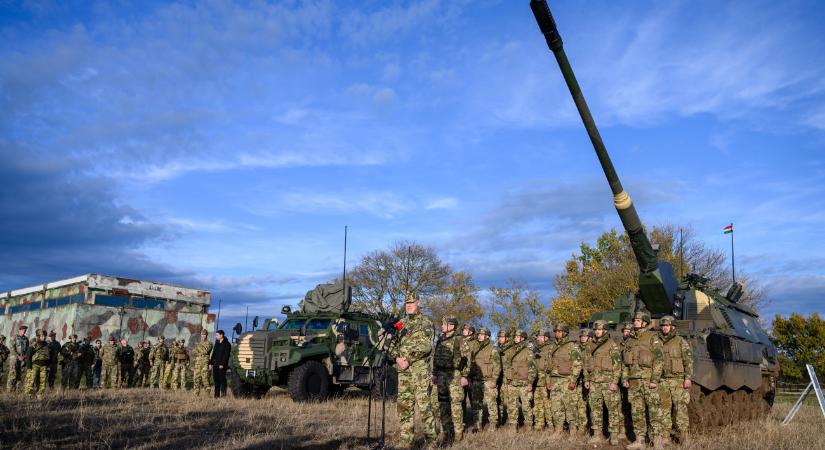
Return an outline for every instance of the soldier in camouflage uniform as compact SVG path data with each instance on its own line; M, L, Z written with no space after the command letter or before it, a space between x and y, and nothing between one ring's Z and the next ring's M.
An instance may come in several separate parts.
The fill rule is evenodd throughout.
M151 366L150 359L151 348L148 341L142 341L140 347L137 352L137 357L135 363L135 373L132 385L136 387L148 387L150 366Z
M9 357L10 352L8 348L5 344L6 337L0 333L0 383L2 383L5 371L6 364Z
M210 378L209 362L213 346L208 337L208 333L205 329L201 331L201 341L195 349L195 359L193 371L194 373L194 388L195 394L199 396L202 387L208 393L211 387Z
M609 445L618 445L619 423L621 419L620 408L620 394L618 390L622 369L621 352L618 344L610 338L607 328L607 322L603 320L598 320L593 323L594 333L594 340L590 343L584 365L584 374L585 386L589 391L588 397L591 415L593 435L587 444L599 444L604 442L602 427L602 419L603 405L607 407L608 429L610 436Z
M49 389L53 389L57 374L60 361L61 351L61 347L56 337L55 331L51 331L48 336L47 341L50 351L50 358L48 374L48 385ZM65 380L61 383L65 385Z
M585 386L584 379L584 373L587 363L587 359L592 350L591 345L592 331L588 329L581 329L579 336L579 342L580 352L582 359L582 372L576 390L578 391L577 402L577 414L579 426L579 433L584 436L588 435L587 425L588 423L588 415L587 411L589 394L588 390Z
M508 330L503 329L498 330L496 345L499 354L499 358L502 359L502 374L499 380L499 391L498 395L499 405L499 426L504 424L507 411L507 385L504 381L503 357L506 350L513 343L509 338Z
M440 338L436 344L434 352L434 367L433 382L437 385L440 410L441 434L439 438L439 442L445 442L452 429L452 438L457 442L463 440L464 418L462 403L464 395L464 389L469 383L468 377L470 368L469 360L469 347L463 336L458 336L456 332L458 321L455 316L446 316L443 320L441 325L442 333Z
M25 379L27 367L26 362L26 354L30 344L26 334L28 326L22 324L18 329L18 335L10 342L9 369L7 384L9 392L17 388L18 383L25 384Z
M541 330L537 333L536 340L535 353L537 369L538 374L537 379L536 388L533 399L534 404L533 411L535 423L534 424L534 429L539 430L543 430L546 424L552 425L552 418L547 416L549 410L549 398L547 389L546 372L548 367L550 344L550 335L552 334L545 330Z
M407 294L405 301L405 308L407 315L397 341L390 349L390 355L394 358L398 371L398 382L397 407L399 423L399 437L403 446L411 446L414 438L414 427L415 409L418 408L424 435L428 443L432 443L436 440L435 423L429 397L431 388L431 377L430 360L433 349L434 328L430 320L420 313L420 302L414 294Z
M95 362L96 356L95 350L91 344L91 338L87 335L81 343L80 346L81 357L79 361L79 368L78 383L81 378L85 378L85 388L92 388L94 384L93 366Z
M62 382L65 389L76 389L79 385L79 362L82 357L80 346L77 340L77 334L70 335L70 340L63 345L60 352L64 360Z
M171 389L172 387L173 372L174 372L176 363L174 355L179 345L177 341L173 339L171 348L169 348L169 358L166 364L164 376L163 381L163 387L167 389Z
M462 407L465 412L465 415L471 425L471 431L475 433L478 429L476 425L476 421L473 415L474 411L473 404L473 395L479 396L483 395L483 388L474 386L471 377L468 377L469 384L464 390L464 398L462 402ZM476 337L476 331L474 326L470 324L465 324L462 329L462 334L467 345L470 357L477 350L478 344ZM477 389L479 392L475 393Z
M26 353L26 359L30 364L30 368L26 376L25 385L25 393L31 395L37 394L37 399L41 399L46 389L48 374L48 368L50 360L50 351L48 343L46 341L46 330L36 330L36 340L28 349Z
M626 422L632 419L628 394L628 390L623 385L623 379L621 379L619 386L621 400L620 404L621 412L621 419L619 425L619 433L618 437L620 441L627 439L626 428ZM633 322L624 322L621 329L622 333L622 339L619 344L620 352L623 356L627 341L633 330Z
M658 332L649 328L650 319L647 313L637 312L633 318L634 330L628 338L626 342L623 354L623 370L622 375L623 385L627 388L632 414L634 432L636 440L628 449L640 449L645 448L645 437L647 433L655 448L663 446L662 433L661 402L658 386L661 380L664 361L663 346ZM646 420L646 410L650 420L650 428L648 428Z
M169 350L165 343L165 337L161 335L158 339L158 343L152 348L151 357L151 368L150 387L157 388L163 388L165 383L165 367L169 358Z
M180 339L178 344L173 353L173 357L175 361L175 365L172 377L172 382L175 390L182 389L186 389L187 376L190 359L188 351L186 347L186 343L184 339Z
M576 389L582 369L580 348L577 343L569 339L569 327L564 324L557 324L554 328L554 334L555 342L549 352L550 361L547 372L547 388L550 393L551 414L553 418L554 436L562 436L565 419L567 421L571 435L577 434L581 425L578 420L578 403L581 393Z
M527 332L519 328L515 333L514 342L505 352L503 358L504 379L507 386L507 420L511 429L515 430L518 426L519 406L524 417L524 425L528 427L532 426L533 418L531 403L533 395L533 390L537 377L537 370L533 352L526 346Z
M499 414L497 402L498 396L498 385L501 374L501 356L497 349L490 340L490 330L485 327L481 327L478 332L475 347L471 347L471 365L470 378L474 393L472 398L473 418L476 430L491 423L498 427ZM483 411L486 406L488 418L487 423L483 423Z
M660 319L660 338L663 343L664 362L663 375L660 385L660 395L662 402L662 418L664 439L668 439L673 423L679 433L680 443L684 444L687 439L689 428L688 405L690 400L691 378L693 374L693 358L692 351L687 341L676 333L675 318L671 316L666 316Z
M115 344L115 340L113 336L108 339L108 345L102 347L99 353L102 362L101 375L101 387L107 388L111 388L116 386L120 379L119 362L118 363L119 349Z

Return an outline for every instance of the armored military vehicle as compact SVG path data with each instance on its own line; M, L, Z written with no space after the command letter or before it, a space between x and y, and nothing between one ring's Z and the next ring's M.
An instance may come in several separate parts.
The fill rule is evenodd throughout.
M657 319L667 315L675 316L679 333L687 339L693 349L694 359L694 372L689 414L692 428L700 430L753 418L768 411L773 402L778 374L777 353L754 310L739 302L745 286L736 282L724 294L699 275L691 274L678 281L671 264L658 259L643 227L632 200L622 186L565 53L559 32L545 0L531 0L531 7L539 27L555 57L578 110L614 196L614 205L626 231L640 270L638 292L616 300L614 310L597 313L591 320L606 319L617 324L632 316L636 311L648 311L657 327Z
M294 401L314 401L322 399L351 385L365 390L370 388L371 372L375 379L380 378L373 368L380 367L382 344L387 335L387 321L372 315L348 310L351 303L351 288L344 289L342 283L334 284L322 284L307 293L300 305L300 310L293 312L289 306L281 310L286 317L282 324L270 319L264 321L262 329L241 334L231 356L232 388L235 395L261 397L273 386L279 386L287 389ZM387 394L394 397L397 388L397 375L394 368L389 367L381 370L387 370Z

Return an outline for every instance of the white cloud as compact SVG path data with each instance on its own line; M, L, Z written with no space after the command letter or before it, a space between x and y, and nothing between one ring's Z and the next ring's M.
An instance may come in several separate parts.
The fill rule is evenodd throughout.
M454 209L458 207L458 199L454 197L441 197L443 198L438 198L431 201L426 205L426 209L430 210L439 209Z

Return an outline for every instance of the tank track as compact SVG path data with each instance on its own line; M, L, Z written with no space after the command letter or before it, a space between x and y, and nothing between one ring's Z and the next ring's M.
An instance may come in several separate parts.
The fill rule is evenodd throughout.
M690 424L690 429L701 432L714 429L741 422L758 419L770 413L773 396L765 393L762 388L755 390L743 389L733 390L721 389L710 391L705 390L695 384L691 389L691 399L688 409Z

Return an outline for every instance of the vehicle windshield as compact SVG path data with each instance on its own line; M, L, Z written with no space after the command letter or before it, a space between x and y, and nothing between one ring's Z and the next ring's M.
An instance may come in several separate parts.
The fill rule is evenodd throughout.
M299 330L307 320L303 319L301 320L289 320L285 322L281 328L283 330Z

